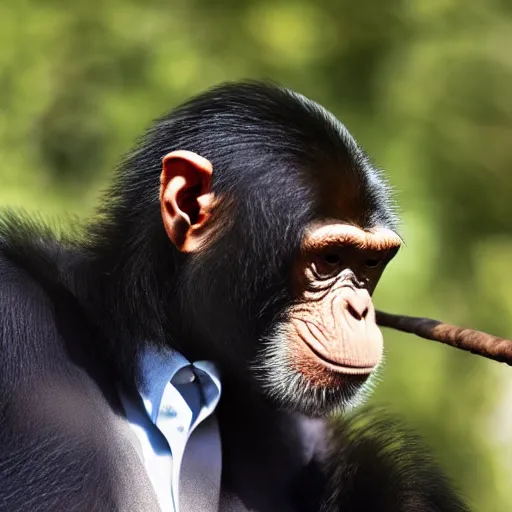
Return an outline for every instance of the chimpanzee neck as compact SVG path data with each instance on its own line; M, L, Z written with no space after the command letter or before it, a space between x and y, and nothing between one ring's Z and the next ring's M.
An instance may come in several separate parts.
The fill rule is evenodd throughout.
M107 354L124 372L135 364L138 353L145 343L153 343L172 347L179 331L179 320L175 315L175 303L176 277L180 267L179 256L175 254L172 247L163 230L148 229L135 233L135 227L119 221L106 223L96 226L88 238L93 241L83 250L84 257L69 269L70 284L90 318L100 331Z
M147 257L148 253L132 252L125 248L93 247L85 258L69 269L73 290L100 334L101 349L119 379L132 382L135 375L138 358L148 344L175 349L191 361L205 358L204 352L196 347L193 340L187 338L183 333L177 300L178 277L182 267L179 256L170 251L162 258ZM223 385L228 382L230 388L236 390L236 398L249 400L265 410L274 408L248 376L247 372L233 371L229 368L221 367Z

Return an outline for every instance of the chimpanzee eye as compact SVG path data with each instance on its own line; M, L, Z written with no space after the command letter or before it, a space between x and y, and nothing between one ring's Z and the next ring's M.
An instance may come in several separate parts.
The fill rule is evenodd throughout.
M329 252L325 251L316 254L312 263L312 268L316 278L322 280L329 279L337 275L341 270L344 264L343 255L335 251Z
M381 260L379 259L369 259L367 260L366 260L365 264L367 268L374 268L378 267L381 263Z
M335 253L328 253L323 256L323 259L327 264L332 266L339 265L341 261L341 258L339 254Z

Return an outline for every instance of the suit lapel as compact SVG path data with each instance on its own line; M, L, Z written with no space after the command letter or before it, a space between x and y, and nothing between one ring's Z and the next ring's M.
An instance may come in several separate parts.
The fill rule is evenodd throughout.
M218 512L222 466L222 458L220 434L216 418L214 414L199 424L190 437L185 451L180 480L180 511L185 512L193 511L210 512Z

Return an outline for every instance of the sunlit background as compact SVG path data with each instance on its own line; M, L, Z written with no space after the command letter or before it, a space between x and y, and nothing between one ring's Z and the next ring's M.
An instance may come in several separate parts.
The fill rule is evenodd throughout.
M152 120L194 93L221 81L246 77L271 78L301 92L332 110L351 130L379 166L387 170L403 215L402 233L407 245L386 274L377 296L377 305L391 311L430 316L512 337L512 2L501 0L312 0L148 0L1 0L0 5L0 203L22 207L68 224L92 213L99 194L119 158ZM439 460L479 512L512 511L512 368L406 335L386 332L387 366L372 401L385 404L423 435Z

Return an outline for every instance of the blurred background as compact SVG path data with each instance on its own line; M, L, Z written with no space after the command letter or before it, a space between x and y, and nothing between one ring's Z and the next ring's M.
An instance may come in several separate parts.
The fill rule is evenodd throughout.
M505 0L318 0L312 1L290 0L81 0L1 0L0 5L0 204L22 207L68 224L93 213L98 196L117 161L150 122L185 98L220 81L246 77L275 79L325 105L347 125L379 167L386 169L403 213L403 233L406 245L385 276L376 297L377 305L391 311L435 317L512 337L512 3ZM386 331L387 365L372 401L387 406L423 435L433 452L479 512L512 511L512 368L406 335Z

